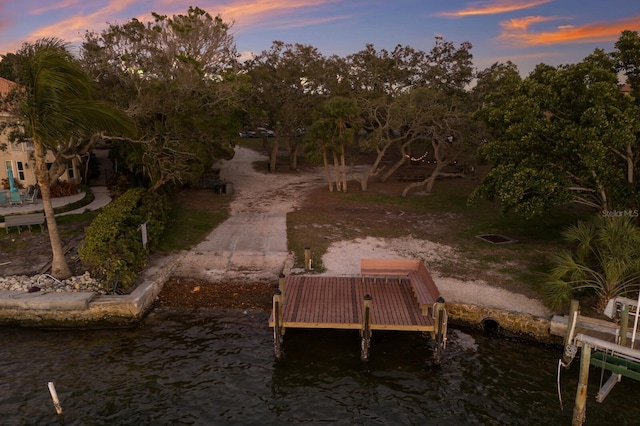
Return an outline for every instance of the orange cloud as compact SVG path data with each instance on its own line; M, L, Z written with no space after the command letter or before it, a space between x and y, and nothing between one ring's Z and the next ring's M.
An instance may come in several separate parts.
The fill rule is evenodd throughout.
M493 1L481 3L473 3L470 7L461 10L449 12L443 12L439 14L440 16L453 17L462 17L482 15L493 15L533 8L553 1L555 0L497 0Z
M221 16L230 18L236 21L241 26L260 24L268 24L267 18L284 14L294 10L322 6L329 3L336 3L341 0L260 0L256 1L238 0L224 6L212 5L211 9L217 9ZM201 8L207 9L206 5Z
M221 15L225 22L230 23L234 21L241 26L255 26L278 25L272 18L285 15L293 10L318 7L328 4L339 2L343 0L232 0L225 4L220 4L219 0L201 0L199 7L214 15ZM76 42L80 40L86 30L100 31L107 26L107 21L113 22L116 17L125 15L127 10L137 2L136 0L109 0L106 5L96 11L87 14L79 12L62 20L40 28L32 32L28 37L30 41L44 37L49 37L53 35L68 42ZM189 4L194 3L187 0L161 0L153 10L158 13L169 15L186 13ZM70 8L75 5L82 4L81 0L58 0L56 3L41 7L31 13L42 14L49 11ZM298 26L319 24L323 21L305 20L297 20L293 25ZM150 13L136 17L140 20L144 21L153 19ZM346 19L345 17L332 17L324 21ZM123 18L124 22L133 19L133 15Z
M63 0L56 3L51 3L45 6L35 9L29 11L28 13L31 15L38 15L54 10L63 9L81 3L82 0Z
M560 25L553 31L534 32L529 28L537 23L560 19L548 17L530 17L505 21L501 23L503 29L499 37L503 40L508 40L526 46L595 42L605 42L617 40L622 31L640 27L640 15L634 16L611 22L602 22L590 23L579 26L569 25Z
M136 0L111 0L107 5L96 11L87 15L79 14L38 29L31 34L30 38L36 39L44 37L49 37L53 35L68 42L72 42L80 40L85 30L100 28L105 26L106 17L114 15L127 9L129 5L134 4Z

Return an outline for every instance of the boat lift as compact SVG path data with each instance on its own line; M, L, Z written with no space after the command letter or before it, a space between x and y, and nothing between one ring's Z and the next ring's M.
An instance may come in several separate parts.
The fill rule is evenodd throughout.
M582 425L586 418L586 405L587 389L590 364L612 373L605 383L600 382L600 388L596 397L596 402L603 402L606 397L623 376L640 382L640 350L635 348L640 310L640 294L637 301L625 298L617 298L610 301L605 313L611 318L619 319L617 324L611 323L611 327L588 326L596 323L580 316L578 302L572 299L567 326L563 358L558 364L567 368L575 356L579 347L581 350L579 379L574 407L572 425L577 426ZM633 318L633 327L629 332L629 323Z

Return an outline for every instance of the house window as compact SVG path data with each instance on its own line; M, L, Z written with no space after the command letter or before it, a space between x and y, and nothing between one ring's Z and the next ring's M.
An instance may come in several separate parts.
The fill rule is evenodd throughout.
M68 179L74 179L74 171L73 162L69 162L67 167L67 171Z
M25 179L25 175L24 166L23 162L18 161L17 163L16 161L17 171L17 178L22 181L26 180Z

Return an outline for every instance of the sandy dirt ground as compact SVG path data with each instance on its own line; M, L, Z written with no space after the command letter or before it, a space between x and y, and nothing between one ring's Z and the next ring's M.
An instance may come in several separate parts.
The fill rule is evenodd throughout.
M238 146L234 159L220 164L222 178L231 183L235 194L231 207L232 216L209 235L205 241L185 255L179 263L176 275L216 282L263 280L275 280L280 272L286 272L293 263L291 256L286 250L286 213L297 209L306 192L326 184L322 168L302 174L266 174L255 171L252 165L255 161L265 160L265 155ZM552 314L540 301L500 288L494 287L483 281L461 280L443 276L431 265L442 259L462 256L454 248L429 241L410 238L385 239L368 237L349 241L342 241L332 244L322 261L326 269L324 276L359 276L360 258L413 258L422 259L430 270L439 289L446 300L544 317L548 317ZM198 286L189 283L192 292Z

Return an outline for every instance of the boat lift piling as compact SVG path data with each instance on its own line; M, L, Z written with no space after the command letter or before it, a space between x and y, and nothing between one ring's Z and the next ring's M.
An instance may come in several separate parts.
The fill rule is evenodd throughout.
M572 426L580 426L586 421L586 413L587 391L590 365L612 372L605 384L601 381L599 390L595 400L602 403L623 376L640 382L640 351L634 348L638 314L638 304L635 304L635 318L631 341L628 341L630 314L630 307L635 301L624 298L618 300L612 299L613 306L609 307L610 317L614 317L617 310L616 305L621 303L619 324L594 319L580 316L578 302L572 300L566 328L565 343L562 365L568 367L575 356L579 347L581 351L579 378L577 387L572 420Z

